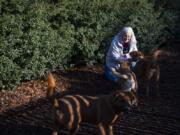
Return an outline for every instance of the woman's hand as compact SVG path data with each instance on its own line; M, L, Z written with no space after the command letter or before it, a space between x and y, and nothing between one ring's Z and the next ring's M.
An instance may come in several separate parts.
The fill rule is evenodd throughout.
M119 76L122 80L123 79L128 80L128 76L125 74L123 74Z

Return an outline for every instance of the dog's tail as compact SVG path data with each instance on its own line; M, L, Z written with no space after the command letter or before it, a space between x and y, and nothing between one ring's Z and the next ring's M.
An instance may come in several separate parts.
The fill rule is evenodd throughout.
M50 72L48 75L48 85L47 94L47 98L51 98L55 96L55 89L56 85L55 80L52 74Z
M57 100L55 96L55 92L56 86L55 79L51 73L48 74L48 78L47 83L48 81L47 95L46 95L49 100L50 98L50 100L52 103L54 107L58 107L59 105Z

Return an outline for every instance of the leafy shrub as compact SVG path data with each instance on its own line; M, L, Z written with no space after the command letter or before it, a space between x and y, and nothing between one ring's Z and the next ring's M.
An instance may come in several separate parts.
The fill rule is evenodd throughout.
M60 32L64 34L64 35L59 34L57 30L52 29L51 25L48 19L49 19L48 10L51 10L48 4L43 2L33 3L28 4L32 4L23 9L23 11L19 11L15 5L13 7L14 1L8 2L3 5L10 5L17 10L16 14L10 12L12 11L6 10L9 8L4 7L3 14L2 12L0 23L2 27L1 32L1 41L0 46L1 48L0 53L0 57L5 58L7 63L2 63L2 67L0 71L3 75L0 85L1 88L13 86L16 84L20 83L21 80L25 80L36 79L45 77L46 73L51 70L57 67L62 68L66 67L69 59L71 56L71 50L72 46L71 43L64 42L68 40L65 37L68 32ZM10 76L9 73L12 73L13 70L14 75ZM68 25L62 27L68 28L70 26ZM9 68L5 69L9 62ZM4 81L8 79L10 81Z
M171 38L172 38L172 33L168 30L173 30L174 28L175 22L177 19L176 15L161 8L159 10L155 10L154 8L154 4L152 3L148 3L147 0L141 0L143 1L139 1L137 10L130 16L130 21L127 23L130 25L135 29L138 41L139 41L139 48L145 51L149 51L152 49L157 47L162 44L166 42Z
M177 18L174 12L165 11L163 8L154 9L154 4L148 0L100 0L80 0L76 1L62 0L61 1L55 0L7 0L1 0L0 28L0 48L1 66L0 71L2 75L0 84L0 88L10 87L19 83L23 80L37 79L45 77L48 71L58 67L63 69L67 67L75 66L84 64L85 65L92 65L98 63L103 63L106 47L109 46L113 37L120 29L126 25L132 26L137 37L139 48L143 50L149 50L172 38L172 33L177 25L175 23ZM12 76L10 74L14 72Z
M13 63L14 62L7 57L3 56L1 57L0 58L0 66L1 64L0 69L0 89L8 89L13 87L20 83L21 73L22 75L20 67L17 65Z

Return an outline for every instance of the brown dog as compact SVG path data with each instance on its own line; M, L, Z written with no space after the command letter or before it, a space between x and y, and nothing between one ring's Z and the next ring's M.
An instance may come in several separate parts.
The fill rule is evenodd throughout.
M55 124L52 135L57 135L58 133L58 128L63 129L67 129L70 131L70 135L75 135L78 129L81 122L84 122L92 124L97 126L99 130L98 130L100 135L113 135L113 131L112 127L117 121L121 119L123 114L132 106L137 104L137 100L136 95L132 92L125 92L117 91L111 94L98 97L85 96L77 95L66 95L59 99L56 99L55 94L55 86L56 88L55 80L52 75L53 74L49 74L48 77L48 85L47 96L51 101L53 105L55 112L54 116L55 120Z
M153 82L155 83L157 95L159 95L159 86L160 70L159 61L166 58L167 57L171 55L170 51L164 48L159 48L161 49L156 49L152 51L149 55L144 56L144 58L139 60L136 65L134 70L137 77L140 81L142 85L146 87L146 94L149 95L150 86L152 83Z
M124 62L120 62L120 67L121 68L112 70L113 74L116 74L114 75L119 76L120 79L118 80L118 84L120 84L120 86L121 90L126 91L134 91L132 92L137 93L138 85L135 73L130 69L130 62L126 61L122 61Z

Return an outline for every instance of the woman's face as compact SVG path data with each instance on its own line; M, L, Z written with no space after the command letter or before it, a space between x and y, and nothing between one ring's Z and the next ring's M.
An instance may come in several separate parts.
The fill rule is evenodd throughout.
M132 35L130 32L125 32L123 35L123 41L124 43L128 43L131 39Z

